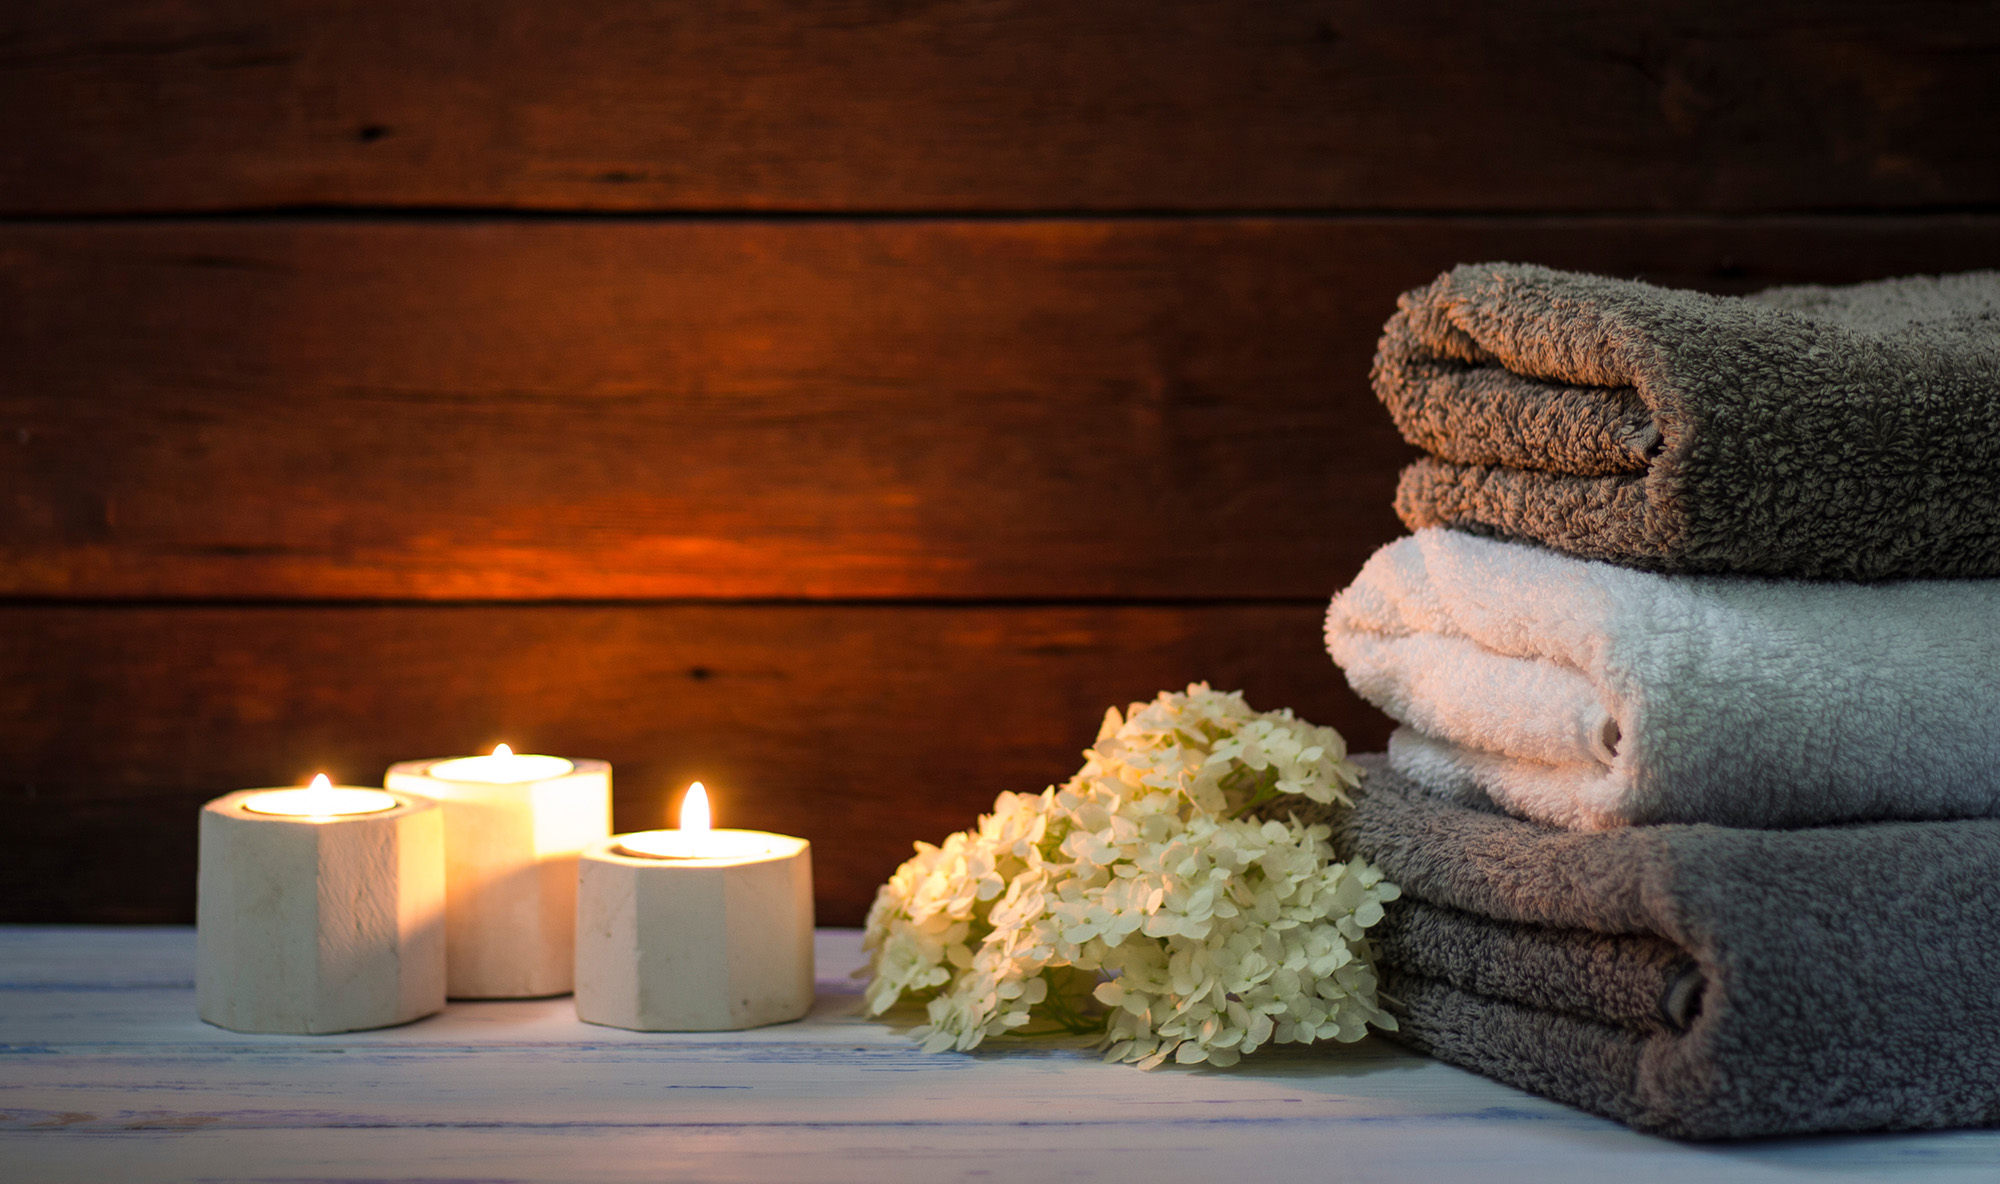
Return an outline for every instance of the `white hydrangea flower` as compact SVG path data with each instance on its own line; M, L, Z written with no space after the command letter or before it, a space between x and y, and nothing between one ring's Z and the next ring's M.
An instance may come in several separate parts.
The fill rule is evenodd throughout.
M951 835L941 847L924 843L879 891L867 922L869 1012L877 1015L905 996L926 1000L929 1022L914 1033L928 1051L971 1050L988 1036L1025 1031L1101 1032L1107 1059L1152 1067L1167 1061L1227 1066L1267 1043L1360 1039L1370 1024L1393 1030L1395 1021L1377 1007L1375 974L1364 932L1400 892L1365 861L1333 862L1328 827L1278 819L1284 794L1344 805L1359 776L1338 733L1279 712L1255 713L1237 693L1218 693L1199 683L1108 714L1082 769L1064 785L1037 795L1002 793L976 830Z

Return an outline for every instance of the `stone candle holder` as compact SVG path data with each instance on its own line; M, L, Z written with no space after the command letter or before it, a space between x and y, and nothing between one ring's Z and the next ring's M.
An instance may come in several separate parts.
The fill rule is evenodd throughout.
M445 1005L444 878L443 818L436 804L421 797L324 784L324 777L310 790L245 790L211 801L202 808L199 849L197 1007L202 1020L233 1031L302 1034L332 1033L396 1025L436 1012Z
M642 1031L706 1031L743 1029L798 1019L809 1012L814 998L813 909L809 844L801 839L755 831L712 830L689 854L661 856L644 853L647 838L685 833L661 831L614 837L587 848L580 861L576 963L576 1004L578 1017L589 1022Z
M402 762L390 767L383 782L388 789L431 797L441 804L445 827L447 991L452 998L521 998L563 994L572 990L578 854L589 844L611 834L611 768L605 761L511 754L503 746L492 756Z

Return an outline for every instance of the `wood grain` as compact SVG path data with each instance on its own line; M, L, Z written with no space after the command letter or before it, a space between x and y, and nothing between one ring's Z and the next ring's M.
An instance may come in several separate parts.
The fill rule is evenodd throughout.
M442 1014L399 1028L313 1037L244 1036L194 1019L195 936L191 929L0 928L0 1151L11 1184L240 1180L253 1162L259 1179L371 1181L727 1181L928 1184L955 1179L1116 1184L1222 1179L1595 1184L1605 1180L1759 1183L1824 1177L1949 1184L1990 1180L2000 1162L2000 1131L1904 1132L1695 1145L1643 1135L1371 1038L1352 1045L1268 1045L1231 1070L1106 1066L1083 1042L993 1039L972 1055L922 1053L906 1034L913 1015L866 1019L847 971L861 962L859 933L823 930L817 935L818 1003L805 1021L737 1033L632 1033L580 1023L569 998L451 1004Z
M0 348L20 361L0 378L0 446L13 454L0 486L17 511L0 530L0 591L22 595L419 597L1199 595L1240 591L1246 574L1214 561L1252 562L1267 594L1324 592L1326 564L1350 565L1394 528L1387 501L1405 451L1364 387L1372 330L1394 287L1358 294L1338 245L1264 228L1086 224L288 223L0 229ZM1260 547L1313 553L1310 575L1289 554L1251 558ZM1326 520L1367 524L1329 543ZM1298 250L1330 246L1336 253L1288 263Z
M1523 259L1722 290L2000 265L2000 217L1733 220L1381 219L898 222L304 221L0 228L0 506L0 595L37 597L430 598L780 597L1069 598L1319 597L1348 580L1371 549L1400 531L1389 509L1396 471L1410 456L1366 386L1375 337L1398 292L1463 259Z
M192 918L197 807L234 788L301 782L318 770L357 784L376 783L392 761L488 750L493 744L612 761L616 824L622 831L666 824L668 804L696 777L713 790L718 823L797 834L811 840L822 923L858 924L875 888L919 840L971 825L1000 790L1034 792L1074 772L1106 709L1202 678L1340 729L1358 745L1380 748L1388 723L1353 697L1321 647L1319 603L1297 605L1067 608L878 606L152 607L0 607L0 809L8 819L0 879L0 920L185 921Z
M221 210L316 205L699 210L1416 209L1439 210L1782 210L1959 205L2000 201L1999 10L1985 3L1689 0L1642 6L1539 0L1497 6L1357 0L1099 0L1086 4L881 0L736 0L702 3L445 0L207 0L194 4L31 0L10 4L0 43L0 211L33 212Z

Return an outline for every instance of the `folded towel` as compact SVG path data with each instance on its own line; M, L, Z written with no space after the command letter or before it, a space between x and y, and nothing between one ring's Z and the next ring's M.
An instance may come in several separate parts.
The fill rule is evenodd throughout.
M1729 571L1849 578L2000 575L2000 272L1908 278L1842 288L1794 287L1730 299L1524 265L1463 265L1401 298L1380 342L1373 382L1407 439L1434 455L1405 470L1396 506L1411 529L1443 524L1543 543L1571 553L1671 571Z
M1691 1138L2000 1124L2000 876L2000 820L1876 823L1786 831L1671 825L1592 833L1557 830L1444 801L1368 758L1354 808L1328 811L1340 857L1365 856L1402 888L1403 898L1375 930L1382 991L1401 1027L1395 1037L1448 1061L1649 1131Z
M2000 580L1821 583L1726 576L1662 575L1562 555L1544 548L1432 528L1382 547L1329 607L1327 645L1356 691L1406 726L1391 739L1391 764L1447 798L1493 801L1518 815L1577 830L1671 821L1776 827L1862 819L2000 815Z

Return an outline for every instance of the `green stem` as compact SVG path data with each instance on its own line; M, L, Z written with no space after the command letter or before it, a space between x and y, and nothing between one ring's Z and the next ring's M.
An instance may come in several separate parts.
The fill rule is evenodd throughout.
M1248 799L1229 816L1233 819L1240 820L1251 816L1255 810L1266 803L1283 796L1276 788L1277 774L1276 769L1268 769L1259 780L1256 788Z
M1050 987L1043 1003L1044 1018L1058 1025L1069 1034L1076 1035L1094 1034L1103 1030L1105 1023L1104 1016L1086 1016L1071 1004L1063 982L1056 977L1057 968L1050 968L1041 975ZM1066 977L1073 978L1078 972L1071 971Z

